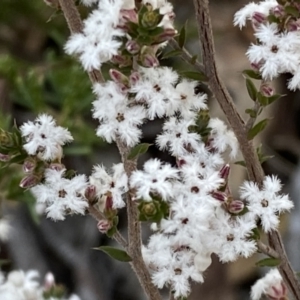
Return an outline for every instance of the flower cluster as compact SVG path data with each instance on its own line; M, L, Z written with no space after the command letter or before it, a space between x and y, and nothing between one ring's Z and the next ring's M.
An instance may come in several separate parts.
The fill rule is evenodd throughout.
M37 271L32 270L25 272L21 270L17 271L12 271L5 277L4 273L0 272L0 298L3 300L10 300L14 299L23 300L44 300L48 299L57 300L81 300L77 295L72 295L67 298L63 296L63 292L61 297L51 296L52 292L56 293L55 292L55 284L54 280L53 275L49 273L48 276L46 274L44 286L41 286L38 280L39 275ZM49 282L49 277L51 277L51 282ZM57 289L56 292L57 295Z
M299 55L300 51L300 36L299 32L300 24L299 4L288 1L283 5L274 0L265 0L257 4L251 3L247 5L235 14L234 24L241 27L245 26L247 20L251 20L255 33L254 35L258 42L251 45L247 52L247 55L254 68L259 71L264 79L271 80L284 73L291 73L293 76L288 84L288 89L295 90L300 88ZM291 15L288 14L291 10Z

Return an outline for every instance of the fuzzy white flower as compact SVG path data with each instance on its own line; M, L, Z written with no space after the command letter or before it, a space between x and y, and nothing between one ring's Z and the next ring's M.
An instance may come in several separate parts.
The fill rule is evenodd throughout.
M189 132L189 127L195 124L194 120L179 120L175 117L171 117L169 120L164 123L163 130L162 134L157 136L156 142L160 149L163 150L167 149L173 156L178 157L178 156L182 157L187 154L195 152L201 140L200 134Z
M259 189L256 183L250 182L246 182L242 185L240 190L241 198L247 201L247 206L250 212L261 219L262 226L265 232L268 232L272 230L277 228L279 224L278 214L286 211L290 211L294 206L292 202L287 195L280 195L281 185L279 180L274 176L267 176L264 180L262 189Z
M81 3L84 5L88 6L92 6L92 5L97 3L100 1L98 0L81 0Z
M136 105L129 105L129 100L122 92L116 83L110 81L102 85L96 85L94 88L95 93L99 95L97 100L93 102L93 117L99 119L100 124L97 130L97 135L104 138L109 143L116 140L119 136L123 142L130 146L134 146L139 142L142 132L139 126L143 124L146 114L145 110L142 106ZM103 90L101 94L101 87L103 87Z
M164 164L157 159L149 159L144 165L144 171L138 170L133 172L130 179L130 186L136 189L136 197L139 199L147 200L149 201L153 199L151 194L160 196L164 201L170 200L174 195L174 182L177 180L178 176L177 170L173 168L168 164Z
M77 175L71 179L64 178L65 169L59 171L50 169L46 169L45 174L45 182L34 187L30 189L30 190L36 198L38 202L46 205L46 212L48 217L54 220L64 220L66 214L84 214L88 204L83 195L87 185L86 179L84 175Z
M246 20L251 20L254 14L258 12L267 16L269 13L270 9L276 7L279 3L275 0L266 0L258 3L251 2L237 12L234 17L234 25L237 26L237 25L241 28L246 25Z
M112 208L119 209L125 206L123 199L123 195L128 191L128 179L126 173L125 173L123 164L120 163L113 166L112 171L112 175L108 174L103 166L95 166L92 174L89 179L90 183L96 187L97 196L99 200L98 205L101 211L103 211L108 197L110 197L112 204Z
M62 155L62 146L67 143L72 141L73 138L68 130L62 127L56 125L55 120L51 116L44 114L37 116L34 122L30 121L26 122L20 127L21 135L25 138L26 142L23 146L26 151L29 155L37 155L43 160L51 160L60 159Z
M287 293L287 289L278 270L276 269L271 269L264 277L260 279L252 286L251 291L251 299L254 300L260 300L263 295L267 295L269 299L285 299Z
M90 71L93 69L100 69L102 64L103 63L109 61L113 55L117 55L119 47L121 46L121 41L117 40L124 35L124 31L117 27L119 21L120 13L123 4L123 0L116 0L112 1L108 0L100 0L98 9L93 11L84 22L83 33L72 34L65 46L65 51L69 54L77 54L85 70ZM88 1L88 4L90 4L95 1Z

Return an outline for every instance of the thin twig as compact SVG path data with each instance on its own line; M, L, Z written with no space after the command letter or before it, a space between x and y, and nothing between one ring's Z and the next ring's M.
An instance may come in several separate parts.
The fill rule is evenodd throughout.
M128 233L129 238L127 247L129 254L133 260L131 263L132 268L136 273L139 280L148 298L152 300L160 300L161 298L158 290L152 282L151 277L145 264L142 258L141 247L141 230L136 207L134 201L132 201L132 191L127 192L127 201ZM74 3L74 0L59 0L60 5L68 24L71 33L80 33L82 30L82 22L78 11ZM136 162L127 159L128 154L130 149L117 138L117 145L123 161L125 170L128 176L131 176L132 171L136 169ZM103 76L101 72L97 70L93 70L89 73L89 77L92 83L99 82L104 82ZM114 238L125 245L126 241L124 243L123 236L121 239L121 235L117 234Z
M259 251L273 258L278 258L276 259L280 258L279 254L273 249L269 246L263 243L262 241L258 240L257 243L257 247Z
M252 143L247 140L247 133L244 122L238 113L230 96L225 86L220 78L216 67L215 56L215 52L208 4L208 0L193 0L195 8L202 58L205 70L205 74L208 78L211 90L221 107L237 138L243 155L250 180L255 182L260 186L263 184L264 174ZM300 285L296 275L292 269L290 263L287 258L280 234L274 229L268 236L270 246L278 253L281 260L279 270L284 280L295 299L300 300Z
M182 48L178 45L177 41L174 38L169 41L169 45L175 50L181 50L182 52L180 56L184 61L190 64L193 64L197 70L203 73L205 72L204 65L199 62L200 61L196 59L195 62L193 56L188 52L186 48Z
M90 214L94 219L98 221L103 220L107 219L106 218L103 214L94 207L91 204L88 209L88 210ZM127 252L128 247L128 243L127 242L118 230L117 230L115 234L113 235L113 239L115 239L118 244L120 244Z

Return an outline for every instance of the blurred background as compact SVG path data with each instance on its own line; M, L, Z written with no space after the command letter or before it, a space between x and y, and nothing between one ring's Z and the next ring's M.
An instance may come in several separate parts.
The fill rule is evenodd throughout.
M73 135L75 142L65 148L64 164L68 167L89 175L93 165L102 163L108 167L121 159L114 145L107 145L94 134L97 123L91 119L91 102L94 100L89 79L75 59L64 54L63 47L70 33L61 13L55 9L55 0L50 0L54 7L47 6L43 0L1 0L0 19L0 128L10 129L15 120L18 126L29 119L34 119L38 113L47 112L55 117L59 125L67 127ZM96 223L91 217L70 217L64 222L53 222L42 217L36 213L34 200L30 194L18 188L23 172L16 166L12 166L8 169L0 169L0 186L1 216L8 217L13 228L9 240L1 244L0 259L9 259L9 263L2 265L1 270L8 271L14 269L38 269L42 278L49 270L54 274L57 282L65 285L69 293L76 293L84 300L140 300L145 299L133 272L127 264L114 261L101 252L91 248L114 243L96 230ZM296 270L300 271L300 208L298 202L300 169L298 165L300 137L300 106L297 93L290 93L283 87L288 76L276 82L277 90L287 95L268 109L266 113L274 117L258 144L262 143L265 154L275 156L263 165L267 174L278 174L294 201L296 208L290 216L283 220L281 229L284 235L289 255ZM251 27L242 31L232 25L233 14L248 2L242 0L211 0L211 16L213 22L218 68L241 114L245 116L244 111L252 106L241 72L250 67L244 53L253 39ZM205 284L194 286L189 300L203 299L208 300L236 300L249 299L249 288L263 271L254 266L258 256L249 260L240 260L230 265L222 265L214 257L213 264L205 274ZM173 0L179 29L188 19L188 49L196 55L199 51L192 1ZM161 126L160 122L149 122L144 129L144 141L152 143ZM231 182L233 191L237 192L237 188L246 175L243 167L233 166ZM223 117L216 101L210 98L211 115ZM163 64L185 68L191 68L175 60L164 60ZM126 216L120 213L120 232L126 234ZM160 153L155 148L147 155L169 160L166 154ZM84 19L88 11L80 6L80 11ZM148 237L145 229L145 242Z

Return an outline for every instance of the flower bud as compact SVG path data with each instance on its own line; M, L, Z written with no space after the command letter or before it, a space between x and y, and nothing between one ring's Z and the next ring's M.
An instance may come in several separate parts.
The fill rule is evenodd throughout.
M225 182L227 182L229 176L230 170L230 166L231 165L227 164L223 166L219 172L219 176L224 179Z
M177 158L176 161L176 165L177 163L178 168L181 168L185 163L186 165L186 161L185 160L181 158Z
M132 72L129 78L130 84L131 85L135 85L141 78L140 73L136 71L135 71L133 72Z
M270 9L270 13L274 15L274 16L278 18L282 18L285 14L284 7L282 5L278 5Z
M123 74L119 71L115 69L110 69L109 72L111 79L119 85L122 90L125 88L128 89L129 87L129 78Z
M36 165L36 161L33 157L30 157L26 158L23 164L23 172L25 173L29 173L33 172L34 168L35 170Z
M108 195L106 198L105 206L105 210L108 211L112 209L113 205L113 199L111 195Z
M131 59L129 56L121 55L116 55L112 57L111 62L115 64L119 65L119 67L123 67L130 66L132 64L132 60Z
M263 96L270 97L274 94L274 90L270 84L266 83L265 83L261 85L260 90L260 91Z
M120 12L120 21L121 25L124 24L129 21L130 22L134 23L138 23L138 17L137 12L133 9L122 9Z
M134 40L129 40L126 44L125 46L127 51L131 54L133 54L133 55L138 53L140 49L140 45Z
M237 214L241 213L244 209L245 205L243 201L239 200L232 200L227 206L228 213L229 212L233 214Z
M110 221L108 220L101 220L97 223L97 227L100 232L104 234L107 233L108 230L111 229L112 225Z
M49 272L45 275L44 282L44 290L47 291L54 287L55 285L55 280L54 275L50 272Z
M266 23L267 19L267 16L264 14L259 12L255 12L252 16L252 25L254 29L256 29L262 24Z
M8 162L10 160L10 156L5 154L0 153L0 161L4 162Z
M34 175L30 174L30 175L24 177L21 181L19 185L21 188L25 188L27 189L32 187L36 185L40 182L40 178Z
M288 299L286 298L287 294L287 289L283 281L280 281L282 282L273 285L267 290L266 294L269 299L277 300Z
M223 202L227 201L228 198L226 193L225 193L218 191L213 191L212 193L211 191L211 196L217 200L218 200L222 202Z
M289 32L296 31L298 31L300 28L300 21L299 19L297 20L291 20L287 23L286 27Z
M154 49L150 47L144 46L141 51L140 59L143 66L146 67L155 67L159 66L159 62L157 58L156 59L155 51Z
M86 199L87 199L90 204L93 204L95 202L96 198L96 187L93 185L89 185L86 189L84 194Z
M154 42L157 44L162 43L169 40L174 37L177 33L177 31L175 29L171 28L166 28L162 33L156 36L155 35Z

